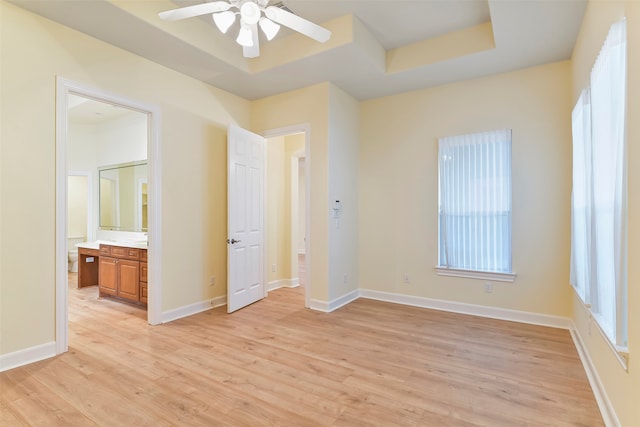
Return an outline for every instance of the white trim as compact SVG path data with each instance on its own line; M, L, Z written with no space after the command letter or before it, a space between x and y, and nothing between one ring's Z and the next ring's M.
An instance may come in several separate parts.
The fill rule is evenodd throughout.
M601 381L596 369L592 361L576 326L571 321L572 325L570 329L571 336L593 392L605 424L608 427L618 427L621 425L618 419L614 408L609 399L604 386Z
M68 174L67 157L67 142L68 126L67 95L72 85L58 76L56 82L56 173L55 177L56 189L56 202L55 269L55 353L60 354L68 351L68 284L67 223L68 219L67 192L67 178Z
M2 355L0 355L0 372L8 370L50 358L55 357L57 353L57 346L55 340L47 343L38 345L14 352Z
M150 324L158 324L162 322L161 301L161 237L160 199L161 179L160 170L161 166L160 155L160 109L156 106L145 104L57 76L56 82L56 229L55 246L56 250L55 273L55 311L56 355L68 351L68 325L67 242L67 168L68 101L67 97L70 93L142 112L148 116L148 162L150 170L149 195L149 245L149 296L147 317Z
M148 127L148 171L147 195L148 199L147 203L148 249L148 312L147 320L149 324L154 325L162 323L162 277L161 273L162 257L162 245L161 232L162 228L161 201L162 188L161 149L161 109L156 106L147 106L149 113Z
M162 313L162 323L166 323L203 312L214 308L226 305L227 301L227 295L223 295L214 298L194 303L170 310Z
M356 300L360 297L360 290L356 289L342 296L327 302L328 301L324 301L313 299L311 300L311 304L309 308L319 311L326 312L331 312L336 310Z
M360 296L364 298L407 305L438 310L458 313L490 318L564 329L571 329L571 324L570 319L563 317L501 308L484 306L429 298L362 289L360 289Z
M490 272L470 270L459 269L435 266L436 274L443 276L459 277L466 278L495 281L508 282L514 282L516 277L516 273L510 273Z
M298 254L296 249L299 245L299 172L299 158L304 155L304 149L302 149L292 155L289 160L290 184L289 188L290 210L290 259L291 271L298 272Z
M299 279L297 278L293 278L291 279L281 279L269 282L267 286L268 291L271 291L282 288L294 288L299 286Z

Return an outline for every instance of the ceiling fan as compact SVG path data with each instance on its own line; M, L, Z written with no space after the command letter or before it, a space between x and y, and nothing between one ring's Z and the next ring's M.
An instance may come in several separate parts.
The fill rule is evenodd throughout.
M226 33L236 20L236 15L240 15L240 29L235 42L243 46L243 56L249 58L254 58L260 55L259 47L258 25L268 40L272 40L278 32L281 24L319 42L326 42L332 34L329 30L296 15L289 11L280 3L276 5L269 5L270 0L229 0L227 1L214 1L170 10L159 13L159 17L164 20L173 21L204 15L211 14L215 24L222 33Z

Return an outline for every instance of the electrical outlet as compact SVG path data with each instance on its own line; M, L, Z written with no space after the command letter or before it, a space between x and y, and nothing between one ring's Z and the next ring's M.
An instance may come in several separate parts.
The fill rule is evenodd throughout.
M215 276L211 276L209 281L209 285L212 287L216 285L216 278Z
M485 292L488 293L492 293L493 291L493 284L489 282L485 282Z
M276 264L272 264L271 269L272 272L276 272Z
M408 274L407 273L403 273L402 277L402 281L404 284L408 284L410 283L410 279Z
M343 281L344 284L347 284L348 282L348 275L346 274L344 274Z

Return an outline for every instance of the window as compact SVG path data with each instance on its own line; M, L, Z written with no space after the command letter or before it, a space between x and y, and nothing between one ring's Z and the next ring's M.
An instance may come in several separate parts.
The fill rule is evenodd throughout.
M493 276L494 280L513 281L511 257L511 130L501 130L488 132L443 138L439 139L439 274L447 274L447 270L460 270L468 272L479 272L498 273ZM473 275L455 274L470 277L486 277Z
M590 92L588 89L583 91L572 113L573 157L572 219L572 244L570 281L579 295L585 303L590 300L589 272L590 268L591 228L591 189L587 184L587 177L591 177L591 125Z
M627 346L627 292L626 273L627 265L626 242L626 194L627 190L625 124L626 96L626 21L621 21L612 26L591 72L590 89L583 91L572 115L574 172L573 176L571 282L612 344L619 348Z

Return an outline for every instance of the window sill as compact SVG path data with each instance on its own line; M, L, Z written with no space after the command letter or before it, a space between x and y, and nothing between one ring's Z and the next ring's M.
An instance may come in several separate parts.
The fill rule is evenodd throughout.
M572 285L571 287L585 311L588 318L588 322L595 324L595 328L599 333L603 340L607 345L616 359L627 373L628 371L629 354L630 355L628 347L617 345L612 341L602 327L598 318L591 310L591 305L584 302L581 296ZM591 335L591 323L588 326L588 335Z
M516 273L506 273L492 272L469 270L457 269L442 267L435 267L437 275L446 276L468 278L474 279L495 281L508 282L514 283L516 277Z
M601 336L608 346L616 359L620 364L626 372L628 372L628 368L629 352L628 347L621 346L614 343L609 337L602 327L599 320L597 316L589 310L589 314Z

